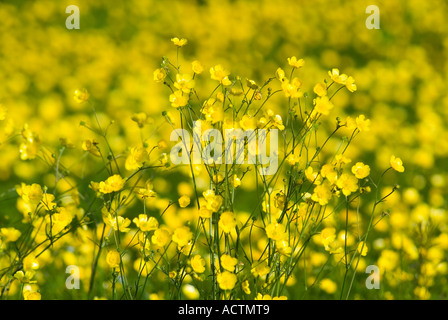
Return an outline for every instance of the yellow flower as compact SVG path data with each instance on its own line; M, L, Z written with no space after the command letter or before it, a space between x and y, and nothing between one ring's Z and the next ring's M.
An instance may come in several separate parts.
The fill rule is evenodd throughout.
M328 72L329 75L331 79L335 82L340 84L344 84L345 85L347 80L347 76L346 74L342 74L340 75L339 69L335 68L332 69L332 70Z
M192 62L192 69L195 74L201 74L203 72L204 68L200 62L196 60Z
M421 300L429 300L431 296L431 295L430 291L426 288L422 286L419 286L414 289L414 293L417 298Z
M138 219L137 217L133 219L134 224L143 232L150 231L158 229L159 225L157 219L153 217L149 217L145 214L139 214Z
M223 201L223 197L219 195L215 195L207 197L206 196L206 200L207 204L206 205L207 209L213 212L218 212L221 207Z
M330 244L334 242L336 238L336 232L335 228L329 227L325 228L321 231L321 239L322 243L327 251L329 251L330 247L329 249Z
M328 115L330 111L334 106L329 99L328 96L321 96L323 97L318 97L315 99L314 100L314 111L324 115Z
M405 170L403 163L401 159L392 155L390 159L390 164L392 168L398 172L404 172Z
M125 167L128 171L135 170L142 167L144 163L148 158L148 153L144 147L133 147L130 149L130 153L125 162Z
M174 86L179 90L183 92L188 94L194 87L195 86L195 82L190 74L176 74L176 82L174 82Z
M305 175L307 179L307 180L317 185L319 185L321 182L320 176L318 171L314 171L314 169L310 166L306 169L305 170Z
M318 83L314 86L313 90L317 95L321 97L327 95L327 91L326 86L324 83Z
M346 119L345 124L344 124L348 130L355 130L357 127L356 120L349 116L347 116Z
M169 101L171 102L171 106L177 108L187 105L189 98L189 97L186 93L185 96L181 90L177 90L169 96Z
M351 162L352 160L348 158L341 154L337 154L335 157L335 158L332 163L335 166L343 166Z
M273 240L276 241L280 241L284 239L287 236L285 232L285 226L276 222L272 222L266 226L265 231L268 238Z
M357 250L362 256L366 256L368 251L368 248L364 241L361 241L358 246Z
M4 241L7 242L13 242L17 241L20 237L21 236L21 232L18 230L14 228L1 228L0 231L0 236L3 237Z
M77 103L81 103L86 102L89 98L90 95L86 89L76 89L74 93L74 99Z
M397 266L399 262L399 256L397 252L390 250L384 249L386 250L382 250L381 255L378 260L378 267L383 271L393 271Z
M27 185L23 183L22 182L21 186L16 188L18 194L21 196L25 203L35 205L39 204L39 203L42 199L43 195L43 191L41 186L37 184Z
M235 287L237 280L237 276L234 274L230 272L226 271L223 272L218 274L217 279L219 286L222 290L231 290Z
M187 207L190 203L190 197L189 197L185 195L181 196L178 200L179 206L183 208Z
M147 114L143 112L138 112L140 113L134 113L131 118L132 121L136 122L139 128L143 128L148 122L152 122L152 119L148 119L148 118Z
M282 82L286 79L284 70L280 68L279 67L276 71L276 76L278 80Z
M370 175L370 168L369 166L362 163L362 162L358 162L351 168L352 172L355 176L358 179L362 179Z
M263 277L269 273L270 272L270 268L267 263L268 262L264 261L252 267L251 272L252 273L254 277Z
M326 205L330 199L331 199L332 195L330 188L327 184L320 184L322 185L318 185L314 188L314 192L311 197L312 200L319 203L322 206Z
M290 57L292 58L287 58L288 64L293 67L296 68L301 68L305 63L303 59L298 59L294 56Z
M183 247L188 244L191 239L193 238L193 234L188 227L184 226L178 228L176 228L173 234L172 239L175 243L177 243L179 248Z
M127 232L131 229L127 227L131 224L131 221L127 218L125 218L121 216L112 216L109 214L106 218L106 224L107 224L112 227L115 231L123 232Z
M251 294L250 285L248 280L244 280L246 281L243 281L241 286L243 291L245 294L249 295Z
M205 260L199 255L195 255L190 261L190 263L193 269L196 273L203 273L205 270Z
M112 250L107 253L106 260L107 264L112 268L118 268L120 264L121 260L121 257L119 252L115 250Z
M166 70L163 68L159 68L154 71L153 74L154 81L159 82L163 82L165 79L167 75Z
M114 176L110 176L107 180L99 182L99 192L106 194L119 191L123 188L126 181L119 175L112 175Z
M174 37L176 38L172 38L171 40L175 46L180 47L181 47L187 44L188 40L184 38L178 39L180 38Z
M290 98L288 97L295 98L300 98L304 95L303 94L300 90L301 85L302 87L302 82L297 78L292 79L292 81L290 81L286 78L284 78L282 82L282 89L285 95L285 97Z
M336 171L334 166L330 164L327 164L323 165L320 171L320 173L322 177L327 179L329 183L333 185L336 182L337 178L337 171Z
M347 89L351 92L355 92L357 89L357 87L355 83L354 83L355 81L353 77L351 76L349 76L346 81L346 85L345 83Z
M329 294L332 294L336 292L337 288L337 284L333 281L327 278L320 281L320 288L324 291Z
M226 211L221 214L221 215L218 223L219 227L224 233L228 233L232 232L235 228L237 223L234 213L230 211Z
M213 213L213 211L207 208L207 200L206 200L202 198L199 201L200 206L199 211L199 216L202 218L207 219L211 217Z
M98 142L96 140L92 139L87 139L83 141L82 145L82 149L92 154L97 157L99 157L101 156L97 146L98 144Z
M222 84L225 86L227 86L231 84L231 82L228 78L228 76L230 73L229 71L225 70L222 66L222 65L217 64L219 65L213 66L215 67L210 68L211 79L216 80L217 80Z
M33 284L26 284L23 288L22 292L23 292L24 301L25 300L41 300L41 295L38 291L37 293L38 288L37 285Z
M233 187L236 188L241 185L241 181L236 174L233 176L233 180L231 180Z
M259 87L254 80L246 79L246 85L250 88L254 90L260 89L259 88Z
M25 271L25 272L39 269L40 265L38 260L37 259L34 254L30 254L26 256L23 261L23 268Z
M226 254L223 254L220 259L221 263L221 265L224 269L228 271L233 272L238 261L237 259Z
M199 299L200 295L198 289L191 284L185 284L182 288L182 292L185 296L187 299L194 300Z
M352 192L355 192L358 188L358 182L357 178L353 175L349 174L342 174L337 180L336 184L339 189L343 191L342 192L345 196L349 196Z
M158 246L163 247L167 244L168 244L171 239L171 237L170 233L167 229L163 228L158 228L160 229L155 230L153 235L151 239L152 243L153 243Z
M53 194L45 193L42 198L42 204L44 205L45 209L49 211L54 209L57 205L55 202L52 202L56 199L55 198Z
M252 129L252 130L256 129L256 119L253 117L246 115L244 115L239 122L240 127L244 130L248 130Z
M365 118L365 116L363 115L361 115L356 118L356 125L359 131L369 131L370 129L370 120Z
M286 162L287 161L289 165L294 166L297 162L298 164L301 158L299 154L297 153L293 154L291 154L286 158Z

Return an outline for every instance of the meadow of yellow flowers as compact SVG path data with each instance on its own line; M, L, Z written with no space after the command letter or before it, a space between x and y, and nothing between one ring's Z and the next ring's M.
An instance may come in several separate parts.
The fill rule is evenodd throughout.
M447 210L448 106L447 87L448 27L448 3L442 0L312 1L215 1L199 0L169 1L5 0L0 3L0 298L4 300L95 299L248 299L446 299L448 295L448 221ZM79 8L79 28L69 29L66 24L70 4ZM366 8L373 3L378 10L378 28L368 28Z

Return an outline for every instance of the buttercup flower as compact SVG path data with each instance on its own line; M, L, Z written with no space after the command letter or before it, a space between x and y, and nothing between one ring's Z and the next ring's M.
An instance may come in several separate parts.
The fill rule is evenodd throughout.
M392 168L398 172L404 172L405 170L403 163L401 159L392 155L390 159L390 164Z
M180 39L176 37L174 38L171 39L171 40L175 46L180 47L181 47L187 44L187 39L183 38Z
M106 261L110 268L118 268L120 265L121 261L121 257L119 252L115 250L112 250L108 252L106 257Z

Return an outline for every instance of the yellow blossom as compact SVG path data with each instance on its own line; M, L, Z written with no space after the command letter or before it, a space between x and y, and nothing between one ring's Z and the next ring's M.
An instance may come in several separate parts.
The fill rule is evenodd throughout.
M268 238L273 240L276 241L280 241L284 239L287 235L285 231L285 226L276 222L272 222L266 226L265 231Z
M365 116L363 115L361 115L356 118L356 125L359 131L370 131L370 120L365 118Z
M145 232L154 230L158 229L159 224L156 218L152 217L149 217L145 214L139 214L139 216L133 219L134 224L142 231Z
M349 196L352 192L355 192L358 188L358 182L357 178L353 175L343 173L337 180L336 186L337 184L337 186L342 192L345 196Z
M106 261L110 268L117 268L120 266L121 258L120 254L119 252L115 250L112 250L108 252L106 256Z
M228 271L224 271L224 272L218 274L217 279L219 286L222 290L232 290L235 286L237 281L237 277L235 274Z
M317 95L321 97L327 95L327 89L325 84L323 83L318 83L314 86L313 90Z
M352 168L352 173L354 174L357 179L362 179L370 175L370 167L361 162L357 162Z
M231 84L231 82L228 77L228 76L230 73L230 72L226 70L222 67L223 66L218 64L210 69L211 78L214 80L218 80L222 85L227 86Z
M289 65L295 68L301 68L305 63L303 59L298 59L294 56L291 57L287 59Z
M180 38L175 37L171 39L171 40L175 46L180 47L181 47L187 44L188 40L184 38L178 39Z
M199 255L195 255L192 259L191 257L190 263L193 269L196 273L203 273L205 270L205 260Z
M177 244L179 248L186 246L193 237L193 233L191 232L190 228L186 226L181 226L183 227L176 228L172 236L172 240Z
M328 115L330 112L330 111L334 106L329 99L328 96L321 96L323 97L318 97L315 99L314 100L314 111L324 115Z
M398 172L404 172L405 170L403 163L401 159L392 155L390 159L390 164L392 168Z
M88 100L90 96L87 90L85 89L76 89L74 93L74 100L78 103L82 103L87 101Z
M184 94L181 90L177 90L169 96L169 101L171 102L171 106L177 108L187 105L189 98L188 94Z
M99 184L99 192L106 194L119 191L123 188L126 181L119 175L114 175L103 181L102 180Z
M192 62L192 71L196 74L201 74L203 72L204 68L201 63L197 60L196 60Z
M332 294L336 292L337 288L337 284L333 281L327 278L326 278L322 280L321 280L319 285L322 290L329 294Z
M4 240L6 242L13 242L17 241L20 237L21 236L21 232L18 230L14 228L1 228L0 231L0 235Z
M160 69L156 69L153 73L153 77L154 81L159 82L163 82L165 79L167 75L166 70L163 68L158 68Z
M160 229L155 230L153 235L151 238L152 243L153 243L158 246L163 247L167 244L168 244L171 239L171 235L170 233L167 229L163 228L158 228Z
M179 205L182 209L183 208L187 207L190 203L190 197L189 197L185 195L181 196L178 200Z
M242 289L245 294L249 295L251 294L250 285L248 280L244 280L246 281L243 281L241 285Z
M332 80L337 83L345 85L347 80L347 75L345 74L340 74L340 73L339 69L335 68L332 69L332 70L328 72L329 75Z
M226 254L223 254L220 259L221 263L221 265L224 269L228 271L233 272L238 261L237 259Z
M148 158L148 153L144 147L133 147L130 149L130 153L126 159L125 166L126 170L135 170L142 167L144 163Z
M355 92L357 89L357 87L355 83L354 83L355 81L353 77L351 76L350 76L346 79L346 83L345 84L347 89L351 92Z
M322 185L317 185L314 189L314 191L311 197L312 200L319 203L319 204L323 206L326 205L331 198L332 196L331 190L327 184L320 184Z
M188 94L194 87L195 86L195 82L190 74L176 74L176 82L174 82L174 85L176 88L184 93Z
M237 223L236 220L235 215L233 212L229 211L224 211L220 216L220 218L218 224L220 229L225 233L229 233L235 229Z

